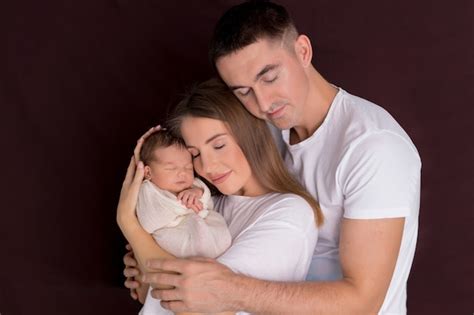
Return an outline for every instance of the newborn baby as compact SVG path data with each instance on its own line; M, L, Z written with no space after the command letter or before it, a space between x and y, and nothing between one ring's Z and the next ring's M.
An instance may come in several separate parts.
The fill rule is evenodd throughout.
M145 180L142 184L140 189L137 206L137 216L144 229L152 235L160 247L176 257L202 256L211 258L215 258L224 252L231 244L231 236L224 219L219 213L212 211L213 205L209 189L200 179L194 177L194 173L191 155L187 150L183 141L174 137L166 130L160 130L147 137L140 153L141 159L145 165Z

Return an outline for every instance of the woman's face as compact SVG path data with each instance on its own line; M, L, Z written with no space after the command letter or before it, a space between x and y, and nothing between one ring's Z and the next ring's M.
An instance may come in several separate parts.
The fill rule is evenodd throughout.
M196 117L187 117L183 119L181 126L181 133L187 147L193 158L193 162L196 172L210 182L222 193L226 195L233 195L256 196L266 193L260 184L253 175L249 164L241 149L223 121L208 118Z

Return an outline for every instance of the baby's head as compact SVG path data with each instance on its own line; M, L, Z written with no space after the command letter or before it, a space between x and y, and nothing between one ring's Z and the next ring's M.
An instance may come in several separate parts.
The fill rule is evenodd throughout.
M147 137L142 147L140 154L140 158L144 164L145 178L151 181L160 188L176 194L183 190L192 186L194 175L191 154L188 152L182 139L174 137L166 130L160 130Z

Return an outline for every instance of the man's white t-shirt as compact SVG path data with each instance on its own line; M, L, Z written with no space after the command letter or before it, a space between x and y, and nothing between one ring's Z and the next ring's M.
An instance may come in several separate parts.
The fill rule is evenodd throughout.
M279 145L283 150L284 159L288 168L320 203L325 219L324 224L320 227L318 239L307 280L331 280L340 279L342 275L339 260L339 243L340 225L342 218L355 219L371 219L405 217L405 222L402 242L395 270L385 299L379 314L406 314L406 285L414 255L417 237L420 189L420 175L421 163L417 150L409 137L388 112L377 105L339 89L324 121L312 136L294 145L289 144L289 130L283 130L280 134Z
M214 198L214 208L224 217L232 237L232 244L230 248L217 258L217 261L225 265L235 272L255 278L264 280L283 281L303 281L307 275L318 236L313 210L310 206L302 197L292 194L269 193L258 197L232 196L221 196ZM139 313L143 315L160 314L174 314L162 308L157 299L147 296L153 300L147 302ZM248 313L242 312L236 312L240 315Z

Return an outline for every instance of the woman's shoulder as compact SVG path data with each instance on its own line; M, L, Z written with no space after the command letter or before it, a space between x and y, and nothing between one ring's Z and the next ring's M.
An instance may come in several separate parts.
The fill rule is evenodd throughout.
M263 220L269 220L273 222L279 222L282 224L288 224L297 228L306 230L308 225L314 225L314 213L309 203L301 196L291 193L271 193L265 199L265 206L262 207L263 212L261 218Z
M290 193L273 193L269 195L267 200L271 207L275 209L283 210L290 209L293 211L298 211L305 212L309 211L312 212L312 209L309 203L302 197L296 194Z

